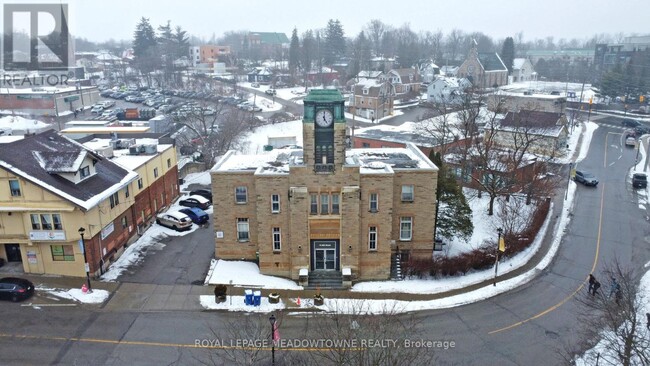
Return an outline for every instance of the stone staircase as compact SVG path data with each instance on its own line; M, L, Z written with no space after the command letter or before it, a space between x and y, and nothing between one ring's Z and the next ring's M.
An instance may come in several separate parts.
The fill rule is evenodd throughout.
M391 265L390 276L391 280L403 280L402 266L401 259L401 255L397 253L393 253L392 255L391 253Z
M306 289L326 289L343 289L342 282L342 273L339 271L313 271L309 273L308 284Z

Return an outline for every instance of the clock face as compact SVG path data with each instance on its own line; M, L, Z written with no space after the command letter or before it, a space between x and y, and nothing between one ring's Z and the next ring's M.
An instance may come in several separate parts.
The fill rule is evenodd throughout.
M330 127L333 122L333 117L332 112L326 109L324 109L317 112L315 117L315 121L318 126L323 127Z

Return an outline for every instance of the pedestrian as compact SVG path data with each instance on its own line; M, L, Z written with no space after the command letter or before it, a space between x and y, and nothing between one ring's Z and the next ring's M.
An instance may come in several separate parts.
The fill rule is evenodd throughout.
M589 276L588 285L588 293L591 294L595 283L596 282L596 278L592 275L594 274L590 274Z
M371 116L371 122L374 123L375 119L374 115L372 118Z
M596 280L594 284L593 289L592 296L596 295L596 294L598 290L601 286L600 282Z
M78 113L76 109L75 109L73 113L75 118L76 118Z
M620 286L614 277L612 277L612 284L611 284L609 293L607 297L608 299L617 292L620 288Z

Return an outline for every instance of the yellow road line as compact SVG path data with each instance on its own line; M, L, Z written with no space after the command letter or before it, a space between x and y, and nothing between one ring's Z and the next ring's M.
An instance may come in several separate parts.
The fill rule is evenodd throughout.
M107 339L86 338L72 337L48 336L24 335L17 335L0 333L0 338L11 338L26 339L45 340L97 343L120 345L138 346L161 347L187 348L208 349L225 349L245 350L249 351L260 350L271 351L271 347L230 346L224 345L208 345L158 342L138 341L113 340ZM318 351L330 351L330 348L321 348L315 347L311 348L299 347L293 347L285 348L275 347L276 350L293 351L305 351L309 352ZM346 350L353 351L361 351L367 349L364 347L351 347Z
M577 293L583 289L588 280L588 276L579 286L577 289L558 303L539 313L533 316L505 327L488 332L489 335L512 329L549 313L555 310L574 297ZM604 201L605 184L603 183L601 190L601 196L600 213L596 246L596 252L590 274L594 272L598 263L600 243L601 241Z

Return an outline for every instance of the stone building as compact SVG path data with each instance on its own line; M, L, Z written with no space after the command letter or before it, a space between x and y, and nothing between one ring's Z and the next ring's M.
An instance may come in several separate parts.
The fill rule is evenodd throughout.
M347 149L343 98L337 90L314 90L304 99L303 148L299 150L279 149L263 155L238 155L229 151L211 170L214 208L215 254L219 259L258 260L261 273L294 279L315 278L324 273L340 280L342 274L351 273L351 280L389 279L391 269L391 257L399 250L403 257L430 257L432 253L438 168L414 145L409 143L405 148Z

